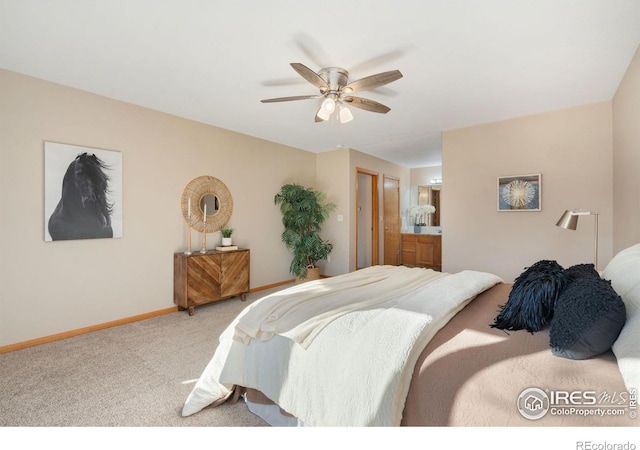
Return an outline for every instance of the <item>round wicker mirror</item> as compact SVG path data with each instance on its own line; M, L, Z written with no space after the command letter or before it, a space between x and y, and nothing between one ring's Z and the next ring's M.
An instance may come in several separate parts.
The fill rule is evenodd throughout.
M215 232L223 228L228 222L231 216L233 209L233 202L231 194L226 185L217 178L209 176L200 176L188 183L183 192L181 202L181 207L183 216L193 229L202 232L206 230L207 233ZM206 208L206 223L204 219L204 211Z

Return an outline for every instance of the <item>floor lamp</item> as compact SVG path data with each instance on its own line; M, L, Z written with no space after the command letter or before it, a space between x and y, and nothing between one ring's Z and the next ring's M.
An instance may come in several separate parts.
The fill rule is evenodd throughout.
M594 248L594 266L597 271L598 267L598 219L599 213L594 213L586 211L574 211L566 210L556 224L556 226L566 229L572 230L576 230L579 216L591 215L595 216Z

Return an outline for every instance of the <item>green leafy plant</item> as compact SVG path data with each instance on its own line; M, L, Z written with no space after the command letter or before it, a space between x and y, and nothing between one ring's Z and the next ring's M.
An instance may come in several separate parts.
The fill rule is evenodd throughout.
M234 230L233 228L226 228L221 230L222 237L226 238L230 238L231 237Z
M290 272L301 279L306 278L308 269L315 268L318 261L327 259L334 246L328 241L324 240L320 237L321 225L328 218L330 213L337 207L334 203L325 203L326 195L314 189L295 184L285 184L274 198L275 204L280 206L284 228L281 238L286 247L293 252L293 259L290 266Z

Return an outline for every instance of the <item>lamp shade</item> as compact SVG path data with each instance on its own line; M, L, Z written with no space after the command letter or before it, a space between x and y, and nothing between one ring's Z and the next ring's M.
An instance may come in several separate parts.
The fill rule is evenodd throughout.
M336 109L336 105L335 101L331 98L326 98L322 103L319 109L315 115L322 121L329 120L332 114Z
M352 120L353 120L353 116L350 110L346 107L342 105L340 105L339 110L339 118L341 123L346 123Z
M566 210L556 224L556 226L566 229L575 230L577 229L578 215L573 214L574 211Z
M594 266L597 271L598 265L598 221L599 213L594 213L587 211L566 210L555 225L564 229L576 230L577 228L578 217L584 215L592 215L595 217L594 236Z

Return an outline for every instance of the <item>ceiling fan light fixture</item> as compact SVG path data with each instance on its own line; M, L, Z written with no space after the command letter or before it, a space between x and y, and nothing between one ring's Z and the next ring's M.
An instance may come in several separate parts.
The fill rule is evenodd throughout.
M339 106L339 115L340 123L345 123L349 122L353 120L353 116L350 110L346 107L341 104Z
M324 121L328 120L331 116L332 112L327 110L321 105L316 114L316 117L321 120L319 121Z
M322 103L318 111L317 111L316 115L321 121L325 121L330 119L331 115L335 112L336 108L336 104L335 100L331 97L327 97Z
M347 104L356 108L383 114L389 112L390 108L375 101L360 97L352 97L351 93L374 89L402 78L401 71L395 70L371 75L349 83L349 72L339 67L327 67L322 69L317 73L300 63L290 63L294 70L305 79L320 90L320 95L311 95L283 97L260 100L264 103L283 102L298 100L324 98L314 117L316 123L331 120L335 112L335 120L344 123L354 120L350 110L343 106Z
M322 110L327 112L330 114L334 112L336 108L336 103L334 99L329 97L322 102L321 108Z

